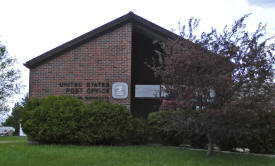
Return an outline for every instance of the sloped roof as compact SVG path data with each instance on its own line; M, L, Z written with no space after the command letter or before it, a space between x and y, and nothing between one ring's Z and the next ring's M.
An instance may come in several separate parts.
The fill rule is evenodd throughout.
M43 62L47 60L55 57L59 55L63 52L78 46L90 40L121 26L125 24L130 22L133 23L133 26L138 28L145 32L153 32L153 33L164 37L168 39L169 38L174 39L178 36L177 35L141 17L137 15L132 12L129 12L129 13L118 18L97 28L78 37L61 45L38 56L28 61L23 65L27 67L27 68L31 68L38 65Z

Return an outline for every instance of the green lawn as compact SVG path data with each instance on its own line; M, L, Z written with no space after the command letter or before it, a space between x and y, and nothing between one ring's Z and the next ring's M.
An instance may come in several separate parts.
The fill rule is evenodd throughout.
M26 139L26 137L12 136L14 137L4 136L0 136L0 142L3 141L16 141L20 142L18 141L22 142L26 142L27 137Z
M26 144L26 138L18 137L0 137L0 142L9 140L20 141L15 143L0 143L0 165L7 166L86 166L275 166L275 158L262 157L258 157L247 155L241 155L217 153L212 157L207 157L206 152L186 150L172 147L154 146L78 146L69 145L65 146L59 145L30 145Z

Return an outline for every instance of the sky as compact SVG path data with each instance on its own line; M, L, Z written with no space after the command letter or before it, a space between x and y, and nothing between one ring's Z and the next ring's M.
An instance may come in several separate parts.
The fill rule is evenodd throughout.
M219 31L226 25L232 25L233 21L248 13L252 13L247 22L249 30L255 30L259 22L267 23L267 31L269 35L275 35L275 0L187 0L140 0L136 1L132 0L102 0L98 1L94 0L14 0L0 0L0 19L0 42L5 45L10 55L17 59L16 67L20 68L22 75L22 82L25 86L21 94L9 101L13 103L23 97L28 91L28 86L29 70L23 66L23 63L87 32L132 11L136 14L160 26L169 30L178 28L178 22L185 23L190 17L200 18L200 29L203 31L209 31L211 27L216 27Z

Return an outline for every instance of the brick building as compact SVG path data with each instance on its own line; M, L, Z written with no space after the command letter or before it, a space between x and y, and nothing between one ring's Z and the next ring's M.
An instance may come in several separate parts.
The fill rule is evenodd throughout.
M107 100L114 103L123 104L130 108L133 114L137 116L145 116L150 112L157 110L161 101L158 92L161 87L160 80L154 77L153 72L144 63L152 63L152 57L156 56L153 50L160 49L158 45L153 44L153 40L164 41L171 39L176 38L175 34L131 12L125 15L91 31L45 53L25 63L25 66L30 69L29 88L29 92L30 98L39 98L51 95L72 95L82 99L88 102L92 99Z

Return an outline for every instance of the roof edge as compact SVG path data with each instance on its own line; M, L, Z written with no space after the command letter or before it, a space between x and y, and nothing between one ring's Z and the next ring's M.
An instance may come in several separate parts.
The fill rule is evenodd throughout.
M84 34L69 41L50 50L30 60L23 64L26 67L30 69L33 67L38 65L46 60L47 60L54 57L54 55L56 55L68 50L85 42L99 36L108 31L112 29L127 23L132 22L140 24L151 30L155 31L164 36L167 36L167 38L176 38L178 35L149 21L135 14L131 11L130 12L116 19L96 28Z

